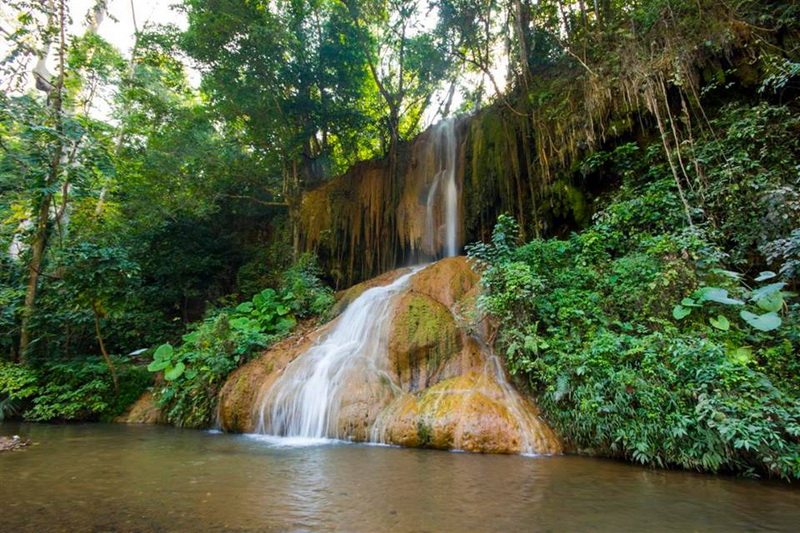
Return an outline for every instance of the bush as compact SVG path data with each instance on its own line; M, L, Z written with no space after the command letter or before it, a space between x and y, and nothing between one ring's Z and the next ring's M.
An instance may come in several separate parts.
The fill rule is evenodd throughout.
M596 454L624 458L655 467L675 466L712 472L766 473L787 478L800 478L800 375L796 372L798 339L796 308L786 301L792 297L769 271L745 285L743 276L720 269L723 255L701 228L665 227L657 210L646 217L622 213L646 205L679 210L668 202L650 202L648 190L670 195L670 188L651 183L637 202L630 199L635 190L623 191L592 227L568 240L536 240L517 247L513 223L501 217L491 244L472 245L468 251L480 266L485 291L478 301L483 311L499 319L498 347L505 353L511 372L531 386L548 421L573 446Z
M24 402L33 396L38 392L38 387L37 376L30 368L20 365L13 364L0 361L0 421L7 417L20 414Z
M299 318L304 318L324 314L334 303L333 291L321 281L322 272L317 264L316 256L307 253L302 255L295 264L284 273L281 284L281 292L291 296L293 313Z
M155 351L154 360L148 368L153 372L164 371L164 385L157 391L158 402L164 411L168 421L179 426L196 428L209 427L213 422L218 391L228 374L279 337L278 334L267 335L263 333L257 321L242 317L233 318L229 313L223 312L210 316L182 338L183 343L175 349L169 344L162 345Z
M106 363L100 356L61 362L48 362L32 367L4 363L0 364L0 403L6 406L5 415L20 415L28 421L111 421L118 416L142 394L152 381L152 377L144 368L135 366L122 359L115 360L119 381L119 392L116 391Z

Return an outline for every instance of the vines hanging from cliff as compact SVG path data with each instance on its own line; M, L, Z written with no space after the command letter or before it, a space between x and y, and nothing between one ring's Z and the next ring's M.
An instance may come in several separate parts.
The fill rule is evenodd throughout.
M578 167L580 160L616 142L659 139L680 197L686 222L690 226L703 220L702 206L690 204L690 193L702 198L706 189L704 163L693 156L697 144L714 138L703 95L711 91L721 101L725 101L727 84L737 83L739 93L752 93L780 60L795 57L798 34L791 9L748 1L730 3L660 0L643 5L625 3L595 12L568 12L548 2L515 2L508 20L518 41L511 44L509 75L513 87L495 104L474 113L464 131L460 170L465 234L468 240L486 237L500 212L510 212L520 221L523 237L555 234L588 223L592 210L590 198L610 186L601 175L589 176ZM421 232L411 216L419 211L420 199L432 179L419 164L426 140L425 136L405 144L397 162L399 181L392 195L382 182L388 180L385 161L354 169L340 179L357 181L361 193L350 196L359 206L338 205L334 199L325 204L331 226L321 226L321 190L313 192L314 208L303 219L315 223L305 227L307 247L328 249L343 280L354 281L394 266L418 249ZM479 54L462 49L459 58L481 57L481 73L492 67L485 52L491 32L478 42L464 34L459 42L483 51ZM456 26L456 34L475 30ZM384 227L392 229L392 239L387 239ZM383 223L376 218L378 211L384 215ZM716 157L724 161L727 156L720 152Z

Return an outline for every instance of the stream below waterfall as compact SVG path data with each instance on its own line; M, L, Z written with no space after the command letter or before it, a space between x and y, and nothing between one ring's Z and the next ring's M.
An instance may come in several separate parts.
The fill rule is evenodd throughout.
M97 425L35 425L2 423L0 435L24 434L37 443L25 450L0 454L0 532L94 531L402 531L795 531L800 519L800 492L785 484L645 469L617 462L569 456L535 457L473 454L334 443L298 446L276 438L225 434L149 426Z

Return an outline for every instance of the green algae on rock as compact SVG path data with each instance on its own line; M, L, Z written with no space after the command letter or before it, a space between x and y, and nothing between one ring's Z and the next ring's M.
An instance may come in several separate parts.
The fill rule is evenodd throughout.
M376 336L366 343L369 350L355 366L330 368L341 382L325 401L325 418L320 430L314 435L360 442L366 441L411 446L493 453L560 453L562 447L555 435L539 418L536 407L514 390L507 381L500 361L486 346L478 334L463 326L456 314L474 294L478 279L463 257L443 260L410 275L407 269L382 276L380 282L352 289L359 294L381 287L392 292L386 301L388 315L373 316ZM295 366L329 340L347 314L298 339L287 339L232 374L223 388L220 396L219 421L224 431L263 432L286 427L273 420L286 401L289 409L299 409L296 399L283 396L298 393L297 385L279 385L279 380L314 379L314 374L297 374ZM381 332L384 321L388 328ZM361 327L346 324L342 327Z

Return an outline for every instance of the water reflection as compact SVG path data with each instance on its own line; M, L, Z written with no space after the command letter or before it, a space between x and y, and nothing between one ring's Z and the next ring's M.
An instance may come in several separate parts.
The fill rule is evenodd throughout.
M546 457L492 456L341 444L277 441L165 428L112 426L0 426L0 434L27 433L39 444L26 451L0 455L0 531L275 531L296 530L411 531L793 531L800 518L800 493L784 485L674 472L652 471L614 462L572 457Z

